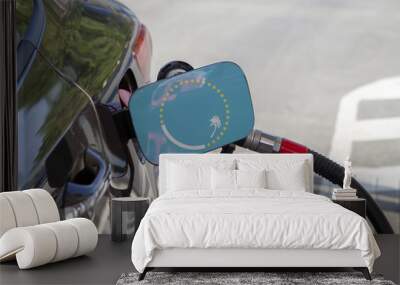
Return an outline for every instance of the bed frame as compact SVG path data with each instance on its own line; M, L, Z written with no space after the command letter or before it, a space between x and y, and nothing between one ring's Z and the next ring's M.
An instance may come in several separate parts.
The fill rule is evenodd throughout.
M340 250L318 249L239 249L235 248L217 249L172 248L170 249L156 250L152 260L145 269L139 276L139 280L143 280L147 272L156 268L183 268L187 269L196 268L206 269L208 271L213 271L213 268L228 268L237 271L244 271L258 269L266 269L270 270L274 268L279 269L284 268L286 272L291 269L300 268L321 269L352 268L363 273L364 277L371 281L371 277L359 250Z
M227 268L234 271L242 271L258 269L280 269L284 268L287 272L291 269L311 269L309 270L324 268L328 269L347 268L352 268L363 273L364 277L368 280L372 279L359 250L353 250L345 249L341 250L321 249L276 249L232 248L209 248L205 249L191 248L170 248L168 249L156 250L152 259L143 272L139 276L139 280L143 280L147 272L154 269L177 268L192 269L197 268L206 269L206 271L212 271L218 268ZM313 193L313 158L311 154L292 154L288 155L274 154L204 154L200 155L196 154L164 154L160 156L159 181L159 186L165 185L168 162L178 159L199 160L214 160L222 159L249 158L259 158L268 156L268 160L278 160L303 161L307 164L306 171L307 191ZM159 187L160 194L164 193L163 187Z

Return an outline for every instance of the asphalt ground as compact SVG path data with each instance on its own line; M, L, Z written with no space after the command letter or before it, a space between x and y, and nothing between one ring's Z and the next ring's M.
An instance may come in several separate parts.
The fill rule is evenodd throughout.
M400 231L400 15L400 2L395 0L373 1L360 0L352 1L343 0L327 1L306 0L290 1L268 1L260 0L248 1L232 0L228 1L160 0L130 1L124 0L125 4L132 9L151 32L153 43L152 79L155 79L158 71L164 64L172 60L184 60L197 67L224 60L234 61L240 65L246 74L251 90L256 120L255 127L266 132L295 140L340 162L350 155L356 175L375 196L384 209L396 231Z

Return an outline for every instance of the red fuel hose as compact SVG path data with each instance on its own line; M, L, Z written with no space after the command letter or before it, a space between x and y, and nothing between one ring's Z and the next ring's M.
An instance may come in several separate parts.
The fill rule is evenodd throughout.
M279 151L279 153L308 153L309 151L310 150L306 147L302 145L295 142L291 141L287 139L282 139Z

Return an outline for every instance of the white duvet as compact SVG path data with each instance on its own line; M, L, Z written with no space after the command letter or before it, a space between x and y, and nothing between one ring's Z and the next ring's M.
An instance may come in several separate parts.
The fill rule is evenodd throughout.
M256 248L349 249L359 249L367 267L372 271L374 260L381 254L367 221L358 215L334 203L325 197L305 192L249 189L242 190L211 193L194 191L174 192L164 194L153 202L141 222L132 244L132 261L136 269L141 273L152 258L155 249L176 248Z

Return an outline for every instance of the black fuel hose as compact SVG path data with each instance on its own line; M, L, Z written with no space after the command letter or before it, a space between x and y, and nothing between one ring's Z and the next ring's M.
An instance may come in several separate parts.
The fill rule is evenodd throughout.
M377 233L393 234L394 232L390 224L384 214L375 201L362 185L354 178L352 178L351 185L352 188L357 189L358 196L365 199L367 203L367 216L371 222L375 229ZM344 168L340 165L326 157L312 150L309 150L309 153L313 154L314 160L314 172L333 183L338 185L341 187L343 186L344 172Z

